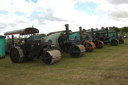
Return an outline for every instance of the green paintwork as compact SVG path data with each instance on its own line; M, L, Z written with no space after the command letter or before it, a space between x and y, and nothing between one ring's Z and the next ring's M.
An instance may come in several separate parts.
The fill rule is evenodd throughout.
M5 56L5 37L4 36L0 36L0 58L6 57Z
M69 36L69 40L74 40L75 38L76 36L80 42L80 37L79 33L70 33Z
M114 40L112 39L116 39L116 32L113 32L108 34L110 38L109 37L109 41Z
M37 40L41 40L42 37L39 35L35 35L37 36L30 36L29 39Z
M72 40L76 39L75 38L75 35L77 37L80 42L80 36L79 32L73 32L75 33L71 33L69 36L69 39ZM88 32L84 32L83 31L82 36L83 39L92 41L92 39L91 34L87 33Z

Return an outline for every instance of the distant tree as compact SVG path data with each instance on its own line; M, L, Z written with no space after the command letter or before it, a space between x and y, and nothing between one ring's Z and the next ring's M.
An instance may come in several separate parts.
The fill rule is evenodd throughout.
M122 28L122 32L123 32L127 33L128 31L128 27L124 27Z
M117 27L113 26L114 27L109 27L109 30L117 30L119 33L120 31L121 30Z
M84 30L83 28L83 32L86 32L85 28Z
M109 30L114 30L113 27L109 27Z
M105 29L105 27L101 27L101 29Z

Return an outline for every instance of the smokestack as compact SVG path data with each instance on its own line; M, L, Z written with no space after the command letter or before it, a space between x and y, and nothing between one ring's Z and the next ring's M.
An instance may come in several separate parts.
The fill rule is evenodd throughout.
M14 36L12 34L12 44L13 48L15 45L14 40Z
M69 24L65 24L66 31L67 39L68 41L69 39Z
M80 42L82 39L82 27L79 27L80 37Z
M92 37L94 40L94 33L93 28L91 28Z
M118 31L116 29L116 38L118 38Z
M108 31L108 27L106 27L107 37L109 37Z

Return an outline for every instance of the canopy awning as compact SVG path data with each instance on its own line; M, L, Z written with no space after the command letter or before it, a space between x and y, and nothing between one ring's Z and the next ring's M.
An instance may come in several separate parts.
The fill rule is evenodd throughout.
M24 35L28 34L39 33L39 30L37 28L29 27L28 28L17 30L5 32L4 35L10 35L17 34Z

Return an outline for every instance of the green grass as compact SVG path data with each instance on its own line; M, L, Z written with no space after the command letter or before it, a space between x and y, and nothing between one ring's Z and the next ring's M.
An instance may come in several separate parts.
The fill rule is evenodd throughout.
M71 57L67 54L63 54L61 61L52 65L49 65L43 64L41 60L40 59L36 59L30 62L28 62L20 64L15 64L10 62L10 58L8 56L4 59L0 59L0 85L127 85L128 83L128 39L127 41L126 39L125 44L120 44L119 46L115 46L105 45L106 46L102 49L95 49L94 52L86 53L81 57L77 58L73 58Z

